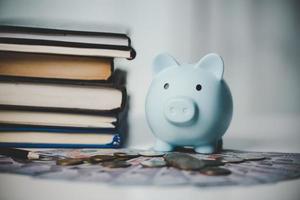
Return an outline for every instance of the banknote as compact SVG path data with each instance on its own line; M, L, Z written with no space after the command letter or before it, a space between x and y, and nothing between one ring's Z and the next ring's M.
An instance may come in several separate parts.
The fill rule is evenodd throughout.
M231 186L238 185L253 185L271 183L275 183L281 181L300 178L300 153L259 152L254 152L234 150L224 150L218 154L210 155L197 154L189 151L183 153L192 156L200 160L220 159L222 161L233 161L231 162L226 162L221 166L222 170L217 172L232 172L223 175L213 176L203 174L196 170L183 170L170 166L150 167L146 167L141 164L154 159L159 159L156 157L151 157L151 152L140 153L140 156L134 156L135 152L137 154L142 150L132 149L48 149L36 152L46 155L64 158L79 158L85 160L80 164L60 165L54 160L23 160L2 156L0 158L0 173L6 173L21 174L42 179L53 179L75 181L93 182L118 185L160 185L164 186L181 185L191 185L199 187ZM118 157L117 163L108 163L104 165L88 162L90 157L97 155L114 155L117 151L117 155L122 155L127 153L131 156L127 159L123 157ZM113 167L113 164L120 164L120 162L129 163L123 167ZM238 158L243 161L237 163Z

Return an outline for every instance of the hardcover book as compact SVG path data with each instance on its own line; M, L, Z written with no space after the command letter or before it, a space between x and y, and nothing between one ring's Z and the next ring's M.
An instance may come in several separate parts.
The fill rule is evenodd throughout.
M121 138L119 134L107 134L101 133L103 134L91 133L62 133L56 132L58 133L46 132L31 132L13 131L11 132L0 132L0 147L5 147L28 148L116 148L120 146L121 142Z
M49 112L42 111L22 110L0 110L0 127L2 123L3 124L14 126L18 125L25 126L35 126L58 127L73 128L77 129L82 128L82 129L86 128L91 129L116 129L118 122L118 116L110 116L96 115L76 113Z
M0 109L38 110L43 111L56 111L76 113L112 114L120 112L124 107L126 100L126 91L124 87L111 84L90 84L83 82L73 82L72 84L55 82L50 83L46 82L36 82L35 78L30 81L26 80L17 82L11 79L2 81L0 76Z
M65 55L87 56L104 57L122 57L130 59L134 59L136 54L130 43L130 39L124 34L117 33L80 31L55 29L40 28L16 26L8 26L2 25L0 28L0 51L24 52L31 53L56 54Z
M36 78L48 78L59 79L97 81L107 81L111 78L113 70L113 60L109 58L94 57L72 56L58 55L42 54L26 53L6 52L0 51L0 75L5 76L29 77Z

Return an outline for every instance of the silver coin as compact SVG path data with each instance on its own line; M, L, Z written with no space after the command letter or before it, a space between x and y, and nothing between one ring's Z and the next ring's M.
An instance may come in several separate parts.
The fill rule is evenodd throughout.
M103 162L100 164L104 167L113 168L125 168L131 166L131 164L125 161L115 160L117 161L109 161Z
M224 163L240 163L245 161L244 159L239 157L233 156L223 156L217 159L218 160Z
M208 176L214 176L227 175L231 174L231 171L227 169L219 167L208 167L203 169L202 170L201 168L200 173Z
M164 157L164 158L168 165L179 169L186 170L199 170L205 167L206 166L204 162L194 157L184 153L173 152L171 153L167 153Z
M225 163L219 160L212 160L200 159L204 162L205 166L209 167L220 166L224 165Z
M251 153L247 154L240 154L237 156L247 161L255 161L262 160L266 159L266 157L259 154L254 154Z
M65 166L75 165L79 165L84 163L84 160L79 158L67 158L65 159L60 159L56 161L57 166L58 165Z
M137 153L131 152L115 152L113 155L118 158L135 158L141 156Z
M161 167L165 167L167 163L166 162L165 160L161 159L152 159L150 160L142 161L140 164L144 167L152 168Z
M139 155L147 157L160 157L165 155L165 153L163 152L161 152L150 150L146 151L141 151L140 150Z
M94 164L106 161L110 161L115 159L115 157L111 155L96 155L92 156L85 160L88 162Z

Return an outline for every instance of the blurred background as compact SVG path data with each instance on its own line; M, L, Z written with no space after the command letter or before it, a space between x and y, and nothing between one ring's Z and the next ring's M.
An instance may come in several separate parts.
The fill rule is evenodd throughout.
M95 27L102 24L110 24L115 26L126 27L131 37L133 46L137 52L136 60L128 61L123 59L117 60L115 66L127 71L127 86L130 97L129 124L129 136L128 147L140 147L149 146L153 143L154 139L145 121L144 104L147 91L152 79L151 62L156 55L162 52L167 52L174 56L180 63L191 63L196 62L207 53L215 52L221 55L225 62L225 79L231 88L234 101L234 113L232 123L225 136L225 147L235 149L300 151L300 65L300 42L299 38L300 32L300 3L296 0L155 0L148 1L133 0L26 0L0 0L0 21L28 25L37 25L63 27L69 24L87 24Z

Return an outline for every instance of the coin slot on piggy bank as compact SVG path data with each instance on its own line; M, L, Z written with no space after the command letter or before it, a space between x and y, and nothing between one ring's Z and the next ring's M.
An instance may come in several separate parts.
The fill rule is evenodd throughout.
M233 104L230 90L223 78L224 68L224 64L222 58L216 54L212 53L205 56L198 62L194 64L180 64L171 56L167 54L160 54L154 59L153 68L155 74L147 95L145 107L147 122L157 140L153 150L162 151L171 151L176 147L183 147L188 146L194 148L196 152L201 153L208 154L216 152L222 148L222 137L225 133L231 121L233 109Z

